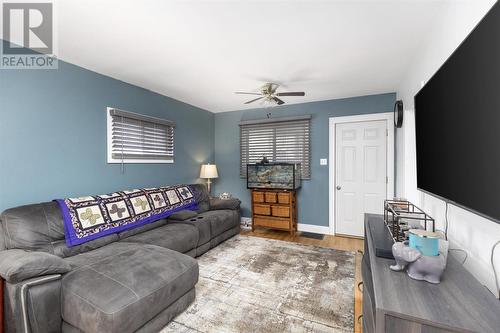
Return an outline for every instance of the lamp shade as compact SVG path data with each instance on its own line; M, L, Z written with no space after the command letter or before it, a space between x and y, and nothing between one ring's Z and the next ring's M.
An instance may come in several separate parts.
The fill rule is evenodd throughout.
M218 178L218 174L217 170L216 165L210 164L204 164L201 166L200 177L201 178L209 178L207 179L214 178Z

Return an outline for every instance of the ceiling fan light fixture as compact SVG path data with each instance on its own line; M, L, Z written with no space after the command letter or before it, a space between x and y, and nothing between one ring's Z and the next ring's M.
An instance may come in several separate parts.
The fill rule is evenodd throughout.
M263 97L256 98L246 102L243 104L249 104L259 100L261 100L261 103L265 103L269 105L265 107L272 107L272 106L285 104L285 102L277 96L305 96L305 92L276 92L280 85L275 83L268 82L260 87L260 93L250 92L236 92L234 93L239 94L258 95Z

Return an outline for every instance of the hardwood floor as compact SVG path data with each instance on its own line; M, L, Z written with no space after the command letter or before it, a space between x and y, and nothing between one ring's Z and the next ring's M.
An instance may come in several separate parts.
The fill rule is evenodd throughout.
M242 229L241 234L251 236L275 239L280 240L335 249L340 250L356 252L355 271L354 300L354 315L354 333L362 333L362 326L360 317L362 313L362 295L361 288L358 288L358 283L362 281L361 276L361 263L363 247L363 239L337 236L325 235L322 240L314 239L301 236L300 232L293 236L291 236L288 232L284 231L261 229L257 229L253 232L250 230Z

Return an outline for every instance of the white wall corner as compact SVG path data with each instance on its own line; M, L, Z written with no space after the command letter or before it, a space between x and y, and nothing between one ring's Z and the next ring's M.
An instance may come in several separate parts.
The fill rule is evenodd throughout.
M403 125L401 128L395 129L395 154L396 158L395 163L395 174L396 190L395 197L405 197L405 165L404 160L405 148L405 132L406 112L405 110L403 118Z
M417 190L416 175L416 149L415 140L414 97L421 87L421 81L427 81L439 68L467 36L487 12L497 2L493 0L482 0L480 1L458 1L447 3L448 11L433 28L427 40L421 43L411 63L407 66L407 70L397 90L398 99L403 99L405 109L403 129L403 139L399 135L397 145L398 183L403 179L403 183L397 185L398 191L402 190L403 196L418 205L436 219L437 228L444 228L445 222L445 203L441 200L421 192ZM494 294L498 297L493 270L490 261L492 245L500 238L500 225L469 212L454 206L450 206L448 218L449 224L449 238L451 247L460 249L466 252L468 257L464 265L474 276ZM500 250L498 247L494 259L500 277ZM457 258L462 258L460 251L452 251Z

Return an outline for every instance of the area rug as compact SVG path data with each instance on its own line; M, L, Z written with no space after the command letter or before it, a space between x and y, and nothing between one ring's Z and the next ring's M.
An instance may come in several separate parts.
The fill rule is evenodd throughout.
M196 298L189 308L173 320L161 333L224 332L312 332L318 333L353 332L354 308L354 287L355 257L354 253L257 237L237 235L198 258L200 277L196 289Z

